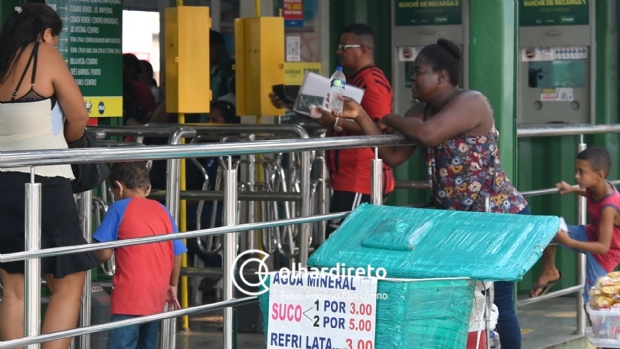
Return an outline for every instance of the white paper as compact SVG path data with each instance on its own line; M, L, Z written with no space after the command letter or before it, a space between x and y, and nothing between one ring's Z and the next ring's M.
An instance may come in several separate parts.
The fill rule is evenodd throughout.
M529 48L524 48L520 51L522 51L522 61L554 61L554 49L550 47L531 47Z
M568 232L567 224L566 223L563 217L560 217L560 225L559 230L561 230L567 232Z
M573 88L553 88L551 89L543 89L541 95L541 101L553 101L558 102L567 101L569 102L574 100L574 92Z
M267 340L267 349L320 348L374 348L376 316L376 301L377 279L370 277L323 274L324 273L298 273L276 280L277 273L272 273L269 294L269 316Z
M424 47L420 46L404 46L402 47L398 47L398 51L399 61L415 61L416 58L422 49Z
M546 61L563 60L584 59L588 58L588 47L531 47L529 48L522 48L521 51L522 61Z
M554 50L554 59L557 60L585 59L587 59L588 55L587 51L587 47L555 47Z
M324 109L329 110L327 103L327 95L329 94L330 84L330 78L307 71L305 75L300 90L299 94L293 108L295 112L308 116L310 116L310 105L320 106ZM352 85L347 84L345 87L345 91L344 95L351 98L360 103L364 94L364 90Z
M301 61L301 40L299 36L286 36L286 61L291 62L296 62Z

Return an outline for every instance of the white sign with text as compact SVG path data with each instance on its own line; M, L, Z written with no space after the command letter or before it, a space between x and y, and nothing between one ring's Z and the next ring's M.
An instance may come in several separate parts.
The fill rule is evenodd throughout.
M338 275L323 273L271 273L269 304L267 349L295 348L312 349L374 349L376 316L377 278L371 277Z

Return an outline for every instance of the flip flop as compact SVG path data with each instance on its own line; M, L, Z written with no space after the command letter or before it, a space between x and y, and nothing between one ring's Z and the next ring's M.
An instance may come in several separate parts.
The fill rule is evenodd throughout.
M545 294L562 278L563 274L562 272L559 272L559 277L555 280L549 282L545 284L535 285L531 288L530 292L530 296L531 298L541 296ZM531 296L531 292L537 289L542 289L542 292L536 296Z

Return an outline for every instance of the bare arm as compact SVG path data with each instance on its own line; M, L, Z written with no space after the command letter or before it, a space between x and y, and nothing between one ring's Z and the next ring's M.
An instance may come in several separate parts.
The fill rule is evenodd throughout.
M52 82L55 95L63 111L66 121L64 127L64 134L65 138L68 143L74 142L82 137L89 118L84 101L83 96L74 78L71 74L60 53L50 45L45 44L40 46L40 51L47 61L46 65L52 66L54 70L52 77Z
M575 240L569 237L567 233L562 232L557 235L564 234L560 237L555 239L568 247L596 254L604 254L608 252L610 247L613 233L614 220L616 212L615 207L604 207L601 213L601 219L599 227L599 237L598 241L590 241L584 242Z
M415 151L417 147L416 145L403 145L399 146L384 146L378 148L380 158L390 167L396 167L408 160ZM381 124L382 122L375 123L362 108L359 116L355 119L360 126L364 134L369 135L380 135L385 133L379 128L378 124ZM411 117L413 114L413 107L407 112L406 117Z
M180 271L182 258L182 254L174 257L174 264L169 283L169 286L167 292L167 296L166 303L172 308L168 310L180 309L181 307L177 297L177 288L180 275Z
M563 195L571 193L583 196L585 197L586 195L586 190L578 187L573 186L564 181L562 181L558 183L557 182L556 186L560 195Z
M174 264L170 279L169 285L177 288L180 275L181 264L182 260L182 255L179 255L174 257Z
M376 123L368 114L364 108L358 103L352 99L347 97L341 97L344 103L343 112L337 115L341 117L355 120L363 134L370 135L381 135L385 133L391 133L395 130L385 126L383 120L389 116L384 116L381 120ZM379 156L388 166L393 167L398 166L404 162L414 153L416 146L385 146L379 148ZM317 108L323 116L320 118L333 117L332 113L321 108ZM409 118L416 116L417 106L410 109L405 115Z
M480 127L484 126L486 133L491 126L492 120L490 107L485 97L477 91L465 91L460 93L447 103L444 108L432 117L425 121L421 118L411 118L391 114L383 118L385 124L404 134L410 139L417 144L426 147L433 147L438 145L447 140L463 134L467 134L475 130Z
M111 258L113 251L112 249L105 249L101 250L98 250L94 251L95 254L100 262L103 263L107 261Z

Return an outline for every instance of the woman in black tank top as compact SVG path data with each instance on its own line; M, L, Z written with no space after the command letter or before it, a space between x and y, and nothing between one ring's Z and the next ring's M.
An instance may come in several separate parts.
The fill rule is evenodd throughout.
M44 3L30 3L15 8L8 16L0 36L0 117L8 127L0 130L0 150L34 150L42 144L50 144L61 147L82 137L88 118L81 93L61 55L54 47L62 30L63 24L57 13ZM41 333L50 333L75 328L77 323L86 271L95 268L100 264L92 252L41 258L41 272L45 277L52 295L42 325ZM41 249L87 244L83 236L70 182L73 175L68 166L35 167L35 181L42 185L41 212ZM4 168L0 174L0 255L25 251L25 206L24 184L30 182L30 174L19 168ZM24 262L0 263L0 276L3 286L3 296L0 305L0 341L7 341L24 337ZM43 343L42 349L67 349L71 342L69 338ZM45 103L49 99L51 109L56 105L56 94L65 116L64 120L59 116L53 116Z

